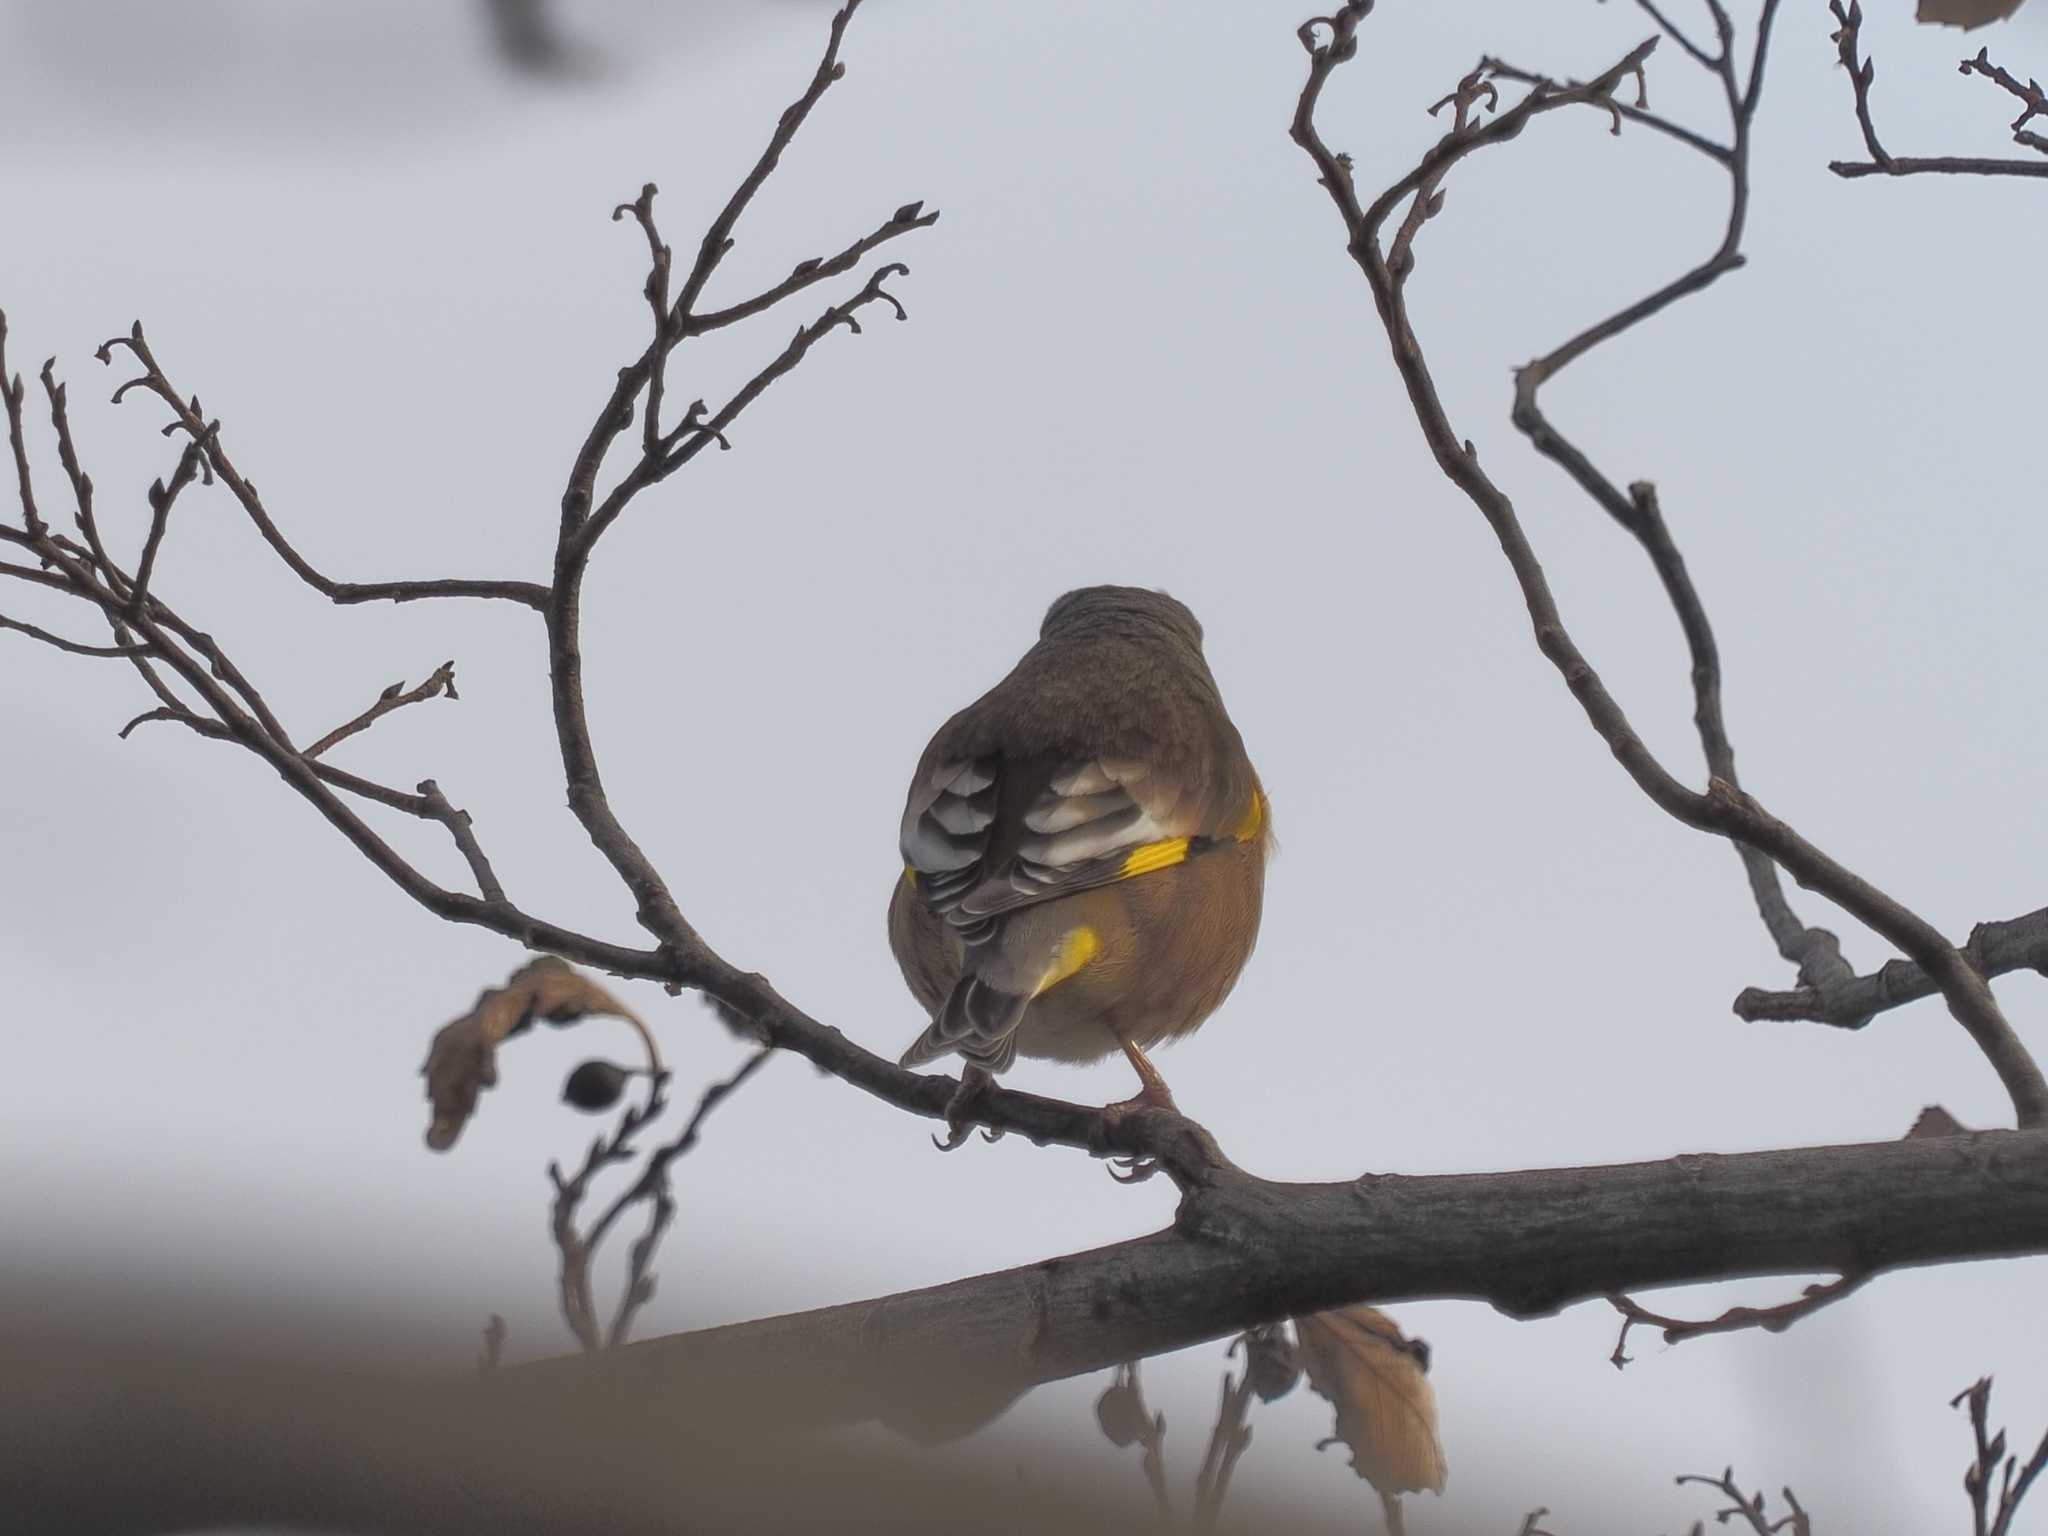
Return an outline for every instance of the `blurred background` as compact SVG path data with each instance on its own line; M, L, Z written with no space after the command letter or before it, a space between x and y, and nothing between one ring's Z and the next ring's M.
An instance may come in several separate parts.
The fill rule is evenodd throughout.
M1996 1080L1936 1002L1887 1014L1861 1034L1732 1018L1738 989L1786 985L1729 849L1668 821L1628 784L1539 655L1491 536L1429 462L1331 210L1285 130L1303 74L1298 5L1037 0L1029 7L872 0L848 34L847 70L745 222L712 298L739 298L922 198L944 219L892 248L912 321L834 337L608 538L587 588L587 689L612 801L712 944L871 1048L893 1056L920 1026L882 939L903 785L932 727L1006 670L1060 590L1103 580L1166 587L1204 619L1212 663L1271 794L1280 841L1259 953L1225 1011L1161 1062L1181 1102L1246 1167L1279 1179L1523 1167L1898 1136L1931 1100L1973 1126L2005 1122ZM334 577L546 576L562 477L616 369L644 346L644 244L607 214L653 179L666 238L686 254L815 66L831 8L814 0L413 5L14 3L1 6L0 292L20 369L55 354L110 539L139 547L146 485L176 462L147 400L112 409L93 347L137 318L304 554ZM562 1351L542 1168L599 1129L556 1102L562 1076L622 1025L522 1038L455 1152L429 1155L418 1070L430 1034L524 957L417 911L250 758L169 728L113 734L149 702L130 671L0 639L1 924L11 1065L0 1077L0 1285L110 1276L206 1295L246 1330L305 1300L414 1321L419 1365L466 1370L488 1312L507 1317L510 1358ZM2034 282L2048 214L2028 183L1837 181L1826 160L1862 154L1823 5L1785 5L1760 122L1749 267L1580 365L1550 390L1552 413L1617 479L1652 478L1720 632L1730 722L1748 786L1773 810L1954 935L2043 903L2041 584ZM1823 1529L1960 1529L1967 1430L1946 1399L1995 1370L2000 1416L2030 1445L2048 1411L2037 1260L1894 1275L1786 1334L1633 1345L1621 1375L1604 1304L1525 1324L1458 1301L1395 1308L1432 1345L1451 1485L1411 1527L1509 1530L1538 1503L1572 1536L1684 1524L1705 1511L1671 1476L1732 1465L1752 1485L1792 1484ZM1419 245L1414 310L1453 418L1516 497L1579 641L1669 765L1699 779L1682 639L1641 553L1510 429L1508 370L1690 265L1719 238L1726 182L1699 156L1585 112L1463 166ZM681 1210L643 1336L879 1294L1124 1238L1168 1221L1168 1187L1117 1188L1089 1158L1008 1141L941 1157L917 1123L787 1059L770 1064L677 1168ZM563 807L538 622L505 604L332 608L283 568L221 491L181 501L155 588L223 641L298 731L319 733L453 656L462 700L411 707L335 750L334 762L405 786L429 775L470 812L515 900L565 923L635 943L630 902ZM1650 30L1635 8L1567 0L1386 3L1325 98L1324 131L1374 189L1404 173L1441 128L1423 113L1484 52L1562 76L1598 72ZM1905 0L1869 6L1880 126L1893 153L2003 153L2011 103L1954 65L1981 43L2023 79L2048 59L2039 10L1972 36L1915 25ZM1237 1492L1377 1516L1301 1391L1259 1414ZM671 397L720 399L857 275L677 355ZM1115 1459L1090 1419L1099 1379L1046 1387L952 1457L1035 1443ZM1220 1343L1147 1368L1176 1480L1193 1478L1223 1365ZM661 1031L684 1099L742 1054L695 1002L621 986ZM1656 109L1719 132L1713 84L1668 44L1650 68ZM1115 1062L1086 1072L1026 1063L1020 1086L1098 1102L1128 1091ZM452 883L461 867L437 831L394 819L387 835ZM1997 985L2035 1049L2048 1047L2039 977ZM1793 1295L1784 1282L1656 1297L1675 1312ZM1862 969L1885 949L1807 896ZM52 507L59 475L39 414L32 443Z

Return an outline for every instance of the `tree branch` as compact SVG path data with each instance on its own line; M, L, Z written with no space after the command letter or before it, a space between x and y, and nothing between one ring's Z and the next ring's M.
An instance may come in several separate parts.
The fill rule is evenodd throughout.
M1356 54L1356 29L1371 9L1371 0L1355 0L1300 29L1311 63L1290 132L1312 161L1347 230L1349 252L1369 283L1410 401L1438 465L1491 525L1520 587L1538 648L1558 672L1625 771L1653 802L1683 824L1745 844L1851 912L1935 975L1952 1013L1972 1037L2005 1086L2020 1125L2048 1124L2048 1082L2013 1030L1984 980L1931 924L1815 847L1727 778L1711 774L1704 793L1687 788L1652 754L1566 629L1548 582L1511 501L1480 466L1476 451L1449 422L1407 311L1405 289L1413 263L1394 263L1380 245L1381 230L1394 211L1410 197L1432 197L1445 172L1474 151L1513 140L1537 117L1575 106L1603 107L1622 80L1638 74L1656 39L1647 40L1601 74L1576 87L1538 87L1484 124L1452 130L1367 208L1360 205L1348 160L1327 148L1315 123L1315 109L1332 70ZM1722 255L1525 368L1517 409L1540 378L1726 269L1728 257ZM1740 132L1761 88L1760 71L1742 88L1730 62L1722 79ZM1766 0L1758 37L1765 39L1774 0Z
M1857 1291L1871 1278L1868 1274L1844 1274L1831 1283L1809 1285L1796 1300L1762 1309L1735 1305L1712 1319L1692 1320L1675 1318L1646 1309L1629 1297L1616 1295L1606 1298L1624 1320L1609 1362L1619 1370L1632 1362L1624 1350L1630 1330L1638 1325L1659 1328L1667 1345L1706 1335L1755 1329L1773 1333L1782 1332L1807 1316Z
M400 708L437 696L458 699L453 676L454 662L450 660L443 663L418 685L407 691L402 681L389 685L369 708L304 749L303 756L310 760L316 758L341 741L366 729L379 718Z
M1775 1274L1878 1273L1911 1265L2048 1252L2048 1131L1991 1131L1960 1137L1725 1155L1687 1155L1659 1162L1477 1175L1373 1176L1331 1184L1276 1184L1236 1173L1186 1197L1172 1229L1104 1248L880 1299L646 1341L607 1356L598 1366L707 1391L743 1377L788 1398L792 1425L892 1416L941 1380L1008 1392L1192 1345L1258 1324L1347 1304L1446 1298L1482 1300L1515 1317L1533 1317L1622 1290ZM542 1361L521 1371L552 1372L566 1367Z
M1829 0L1829 9L1838 24L1833 38L1852 86L1857 119L1870 159L1866 161L1830 161L1829 169L1839 176L1850 179L1872 175L1905 176L1920 174L2037 177L2048 176L2048 160L1946 156L1932 157L1904 157L1891 155L1882 146L1875 127L1870 98L1874 79L1874 62L1860 52L1860 29L1863 17L1859 0ZM2030 104L2012 125L2015 141L2046 153L2048 148L2023 126L2040 110L2030 103L2039 96L2039 87L2022 87L1990 63L1983 49L1975 59L1962 62L1962 74L1981 73Z
M404 580L364 583L335 581L315 569L286 539L266 509L253 483L244 478L220 444L219 422L205 419L195 395L188 401L180 395L154 357L138 319L128 335L109 339L96 352L101 362L111 364L115 347L129 351L144 371L117 388L112 399L118 404L130 390L141 389L160 398L171 410L173 419L164 429L166 435L182 429L205 453L210 470L226 485L264 538L296 576L338 605L383 601L403 602L429 598L460 597L508 600L537 610L543 606L547 589L533 582L459 579Z
M1855 975L1827 995L1812 987L1781 991L1747 987L1734 1001L1734 1012L1746 1020L1805 1020L1860 1030L1876 1015L1938 993L1940 987L1921 965L1896 958L1869 975ZM2048 975L2048 907L2013 919L1978 924L1962 949L1965 960L1986 979L2025 969Z

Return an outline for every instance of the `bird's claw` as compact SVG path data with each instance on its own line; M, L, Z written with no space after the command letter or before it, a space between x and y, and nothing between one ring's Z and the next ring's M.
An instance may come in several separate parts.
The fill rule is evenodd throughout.
M960 1084L944 1110L949 1132L943 1139L937 1136L932 1137L934 1147L943 1152L952 1152L965 1144L975 1128L968 1118L979 1101L984 1095L991 1079L970 1064L963 1070ZM999 1127L982 1127L982 1136L985 1142L992 1143L1000 1139L1004 1133Z
M1140 1156L1110 1158L1109 1175L1118 1183L1128 1185L1147 1181L1160 1172L1163 1165L1155 1158Z
M962 1147L977 1128L980 1134L985 1143L992 1144L1002 1139L1005 1133L1000 1127L976 1127L964 1121L957 1123L949 1122L949 1132L945 1138L934 1135L931 1139L935 1147L942 1152L950 1152Z

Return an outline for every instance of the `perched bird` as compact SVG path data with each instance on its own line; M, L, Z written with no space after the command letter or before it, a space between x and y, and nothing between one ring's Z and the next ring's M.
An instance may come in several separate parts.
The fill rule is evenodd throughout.
M912 779L899 835L905 867L889 903L888 936L908 986L933 1021L900 1059L909 1067L955 1052L964 1058L963 1100L1022 1055L1083 1064L1123 1050L1140 1077L1140 1094L1110 1109L1173 1105L1168 1088L1144 1052L1197 1028L1225 999L1252 951L1259 926L1271 822L1264 793L1202 653L1202 628L1188 607L1159 591L1100 585L1068 592L1048 608L1038 641L996 687L944 723L925 750Z

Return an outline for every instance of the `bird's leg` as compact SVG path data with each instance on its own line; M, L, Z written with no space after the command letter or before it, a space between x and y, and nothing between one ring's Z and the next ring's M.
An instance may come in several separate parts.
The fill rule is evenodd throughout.
M949 1132L944 1139L932 1137L934 1144L939 1150L949 1152L957 1149L967 1141L972 1129L969 1117L994 1080L992 1075L974 1064L963 1061L959 1086L950 1099L944 1112ZM985 1139L993 1141L999 1137L999 1133L985 1133Z
M1118 1037L1121 1048L1138 1075L1141 1083L1140 1091L1131 1098L1106 1106L1104 1113L1114 1119L1139 1109L1156 1108L1178 1112L1178 1107L1165 1080L1139 1047L1129 1037Z
M1163 1109L1178 1113L1178 1108L1163 1077L1136 1044L1129 1037L1118 1036L1121 1048L1140 1078L1140 1091L1131 1098L1106 1105L1103 1112L1106 1123L1113 1125L1131 1113L1146 1109ZM1133 1157L1112 1159L1111 1177L1122 1183L1142 1182L1158 1172L1160 1165L1150 1158Z

